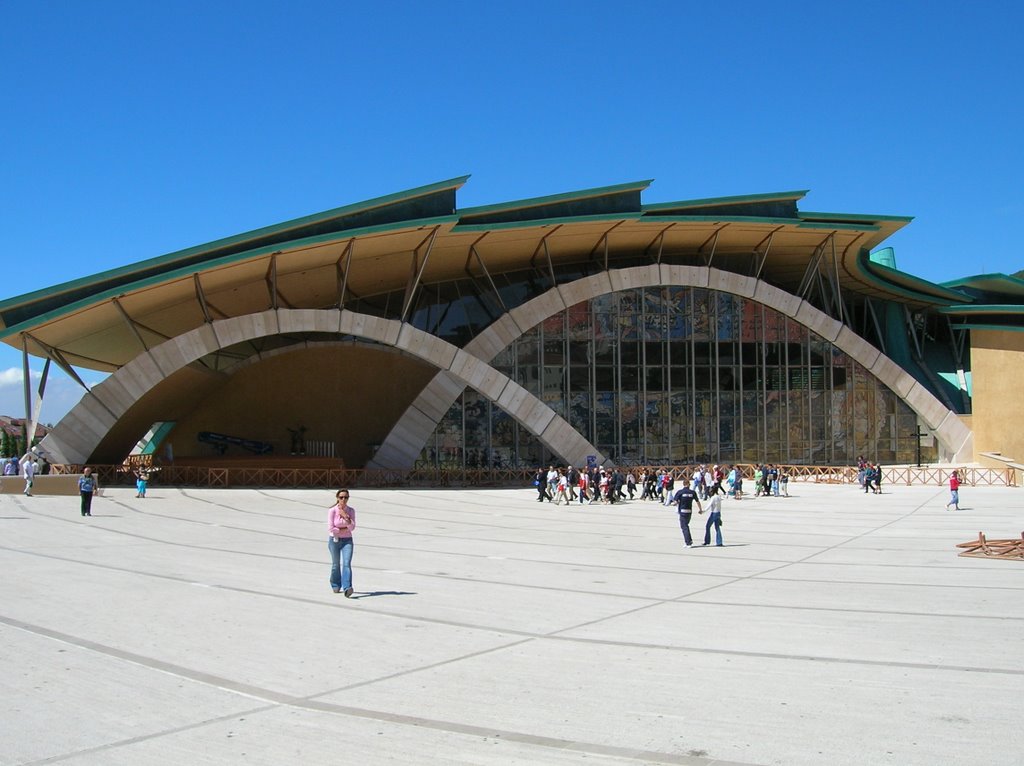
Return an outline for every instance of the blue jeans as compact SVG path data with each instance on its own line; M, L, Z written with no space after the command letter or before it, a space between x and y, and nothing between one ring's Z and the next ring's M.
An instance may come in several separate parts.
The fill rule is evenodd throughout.
M723 545L721 530L721 516L720 512L711 512L708 517L706 524L704 540L704 545L709 545L712 525L714 525L716 536L716 545L720 546Z
M338 538L336 543L334 537L330 537L328 545L331 556L332 565L330 577L331 587L346 590L352 586L352 577L351 562L353 550L353 541L352 537Z
M689 525L692 515L692 511L682 510L678 512L680 526L684 537L684 541L687 546L692 545L692 540Z

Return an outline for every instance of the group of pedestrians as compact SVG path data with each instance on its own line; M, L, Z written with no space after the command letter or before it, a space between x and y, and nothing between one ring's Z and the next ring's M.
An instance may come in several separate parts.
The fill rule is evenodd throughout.
M754 477L754 497L789 497L788 489L789 477L785 469L773 464L760 464L755 468Z
M561 467L549 466L546 472L543 468L537 469L534 478L534 485L538 493L537 501L557 504L578 502L579 504L600 502L610 504L628 499L633 500L637 489L636 475L631 471L624 473L618 468L582 467L578 469L572 466Z
M875 494L881 494L882 468L878 463L874 463L863 458L863 456L859 456L857 460L858 478L858 483L865 493L871 492Z
M681 473L677 476L671 470L642 468L636 473L634 469L557 467L552 465L546 469L538 468L534 476L534 485L537 491L537 502L549 502L554 504L587 503L613 503L634 499L639 489L639 500L656 501L668 506L676 505L685 544L690 548L693 544L690 525L694 503L700 514L707 513L703 545L710 545L713 529L716 546L722 546L722 501L727 494L739 499L742 495L742 472L735 466L695 466L688 475ZM729 486L728 490L723 487L724 481Z

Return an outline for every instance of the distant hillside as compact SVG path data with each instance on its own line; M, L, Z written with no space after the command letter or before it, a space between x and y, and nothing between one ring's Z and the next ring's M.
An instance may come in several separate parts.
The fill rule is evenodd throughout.
M1017 278L1024 279L1024 270L1015 273L1011 275Z

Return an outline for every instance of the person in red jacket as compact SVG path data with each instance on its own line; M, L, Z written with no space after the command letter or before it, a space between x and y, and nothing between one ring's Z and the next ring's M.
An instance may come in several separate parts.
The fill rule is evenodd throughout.
M960 482L958 473L955 469L951 474L949 482L951 497L950 501L946 505L947 511L952 504L955 510L959 510L959 495L958 493Z

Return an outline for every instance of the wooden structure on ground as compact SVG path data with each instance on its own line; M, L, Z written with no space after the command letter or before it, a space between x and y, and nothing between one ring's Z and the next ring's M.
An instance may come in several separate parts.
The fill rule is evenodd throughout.
M983 532L979 532L979 539L957 544L957 547L963 549L958 556L1024 561L1024 531L1018 539L1002 539L988 540Z

